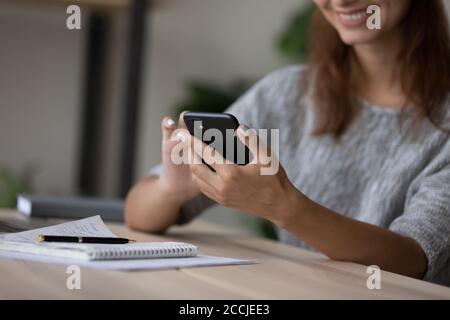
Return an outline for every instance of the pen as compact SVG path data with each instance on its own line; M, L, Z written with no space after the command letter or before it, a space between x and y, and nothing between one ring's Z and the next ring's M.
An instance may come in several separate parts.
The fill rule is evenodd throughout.
M103 237L93 237L71 236L63 236L41 235L37 235L37 242L59 242L82 243L105 244L124 244L137 242L135 240L125 239L126 238Z

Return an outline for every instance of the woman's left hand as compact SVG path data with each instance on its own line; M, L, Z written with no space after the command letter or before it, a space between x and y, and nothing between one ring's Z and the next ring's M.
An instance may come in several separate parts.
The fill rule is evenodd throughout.
M240 210L269 220L276 224L281 225L291 209L293 204L290 200L297 200L300 193L290 182L283 168L279 165L279 161L261 141L254 130L242 125L237 129L238 137L249 149L253 156L252 162L244 166L231 163L223 158L221 154L195 137L185 134L185 142L191 153L191 160L196 157L197 161L191 164L192 179L202 193L223 206ZM217 172L214 172L198 159L203 160Z

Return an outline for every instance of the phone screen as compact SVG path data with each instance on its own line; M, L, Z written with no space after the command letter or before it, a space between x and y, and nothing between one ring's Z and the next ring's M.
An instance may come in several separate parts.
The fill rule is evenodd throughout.
M201 140L206 144L211 146L223 156L223 157L232 162L239 165L245 165L251 162L251 155L248 149L240 140L236 134L236 130L239 126L239 122L233 115L225 113L186 112L184 115L184 120L190 134Z

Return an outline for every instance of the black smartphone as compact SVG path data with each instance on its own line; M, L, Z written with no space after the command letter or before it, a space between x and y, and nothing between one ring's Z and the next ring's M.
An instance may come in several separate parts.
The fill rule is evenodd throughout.
M226 159L238 165L245 165L251 162L251 154L249 150L240 140L237 136L236 131L240 124L237 119L233 115L225 113L188 112L187 112L184 112L183 119L187 128L191 135L194 136L213 148L217 151Z

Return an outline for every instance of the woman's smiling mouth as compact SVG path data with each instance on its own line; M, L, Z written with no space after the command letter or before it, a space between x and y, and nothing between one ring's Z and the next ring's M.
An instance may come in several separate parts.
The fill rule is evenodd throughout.
M338 17L341 24L347 27L358 27L366 23L368 16L365 10L357 10L359 11L343 12L335 12Z

